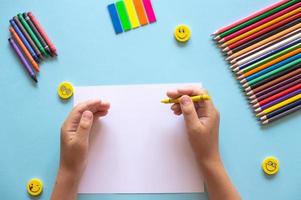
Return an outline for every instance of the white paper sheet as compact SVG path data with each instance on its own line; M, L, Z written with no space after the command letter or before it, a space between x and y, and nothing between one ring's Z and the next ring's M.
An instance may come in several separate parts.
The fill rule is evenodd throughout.
M203 192L204 188L203 181L185 131L184 121L182 116L175 116L170 109L170 105L160 103L161 99L166 97L166 90L176 88L187 84L162 84L158 85L144 85L110 86L75 87L74 103L75 105L86 100L93 99L102 99L111 102L111 108L108 116L97 121L92 131L91 146L88 158L88 165L82 177L79 189L79 193L186 193Z

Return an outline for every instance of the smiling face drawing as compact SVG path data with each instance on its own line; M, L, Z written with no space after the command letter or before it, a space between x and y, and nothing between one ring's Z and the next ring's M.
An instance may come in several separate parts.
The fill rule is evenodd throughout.
M177 27L174 33L175 37L178 40L176 41L183 42L187 42L190 38L191 35L190 30L186 25L181 25L177 26Z
M29 181L27 185L27 190L29 194L33 196L37 196L41 194L43 187L42 181L38 179L35 178L30 180Z
M262 164L262 167L265 173L269 175L272 175L277 173L279 169L279 161L274 157L268 157L265 159L264 160Z

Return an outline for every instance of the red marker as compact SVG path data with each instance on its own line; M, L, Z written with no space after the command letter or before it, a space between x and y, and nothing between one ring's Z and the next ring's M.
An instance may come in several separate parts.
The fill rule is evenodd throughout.
M55 47L51 41L50 40L46 33L43 29L42 27L34 16L30 11L28 14L28 15L39 32L44 39L47 44L49 47L51 51L52 55L53 57L53 55L57 56L57 52Z

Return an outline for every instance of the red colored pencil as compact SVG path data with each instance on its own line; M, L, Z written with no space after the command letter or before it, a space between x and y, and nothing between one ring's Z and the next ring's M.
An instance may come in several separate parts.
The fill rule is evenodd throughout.
M258 103L259 106L262 106L266 104L283 96L295 91L299 89L301 89L301 84L297 84L299 85L296 85L288 89L281 92L270 97L258 102L255 98L255 100L251 102L253 104Z
M264 13L269 11L286 3L290 1L291 0L284 0L269 6L257 12L252 13L251 15L247 17L234 22L234 23L231 24L216 31L214 34L215 35L219 34L237 26L243 23Z
M242 29L227 36L223 38L219 41L219 43L228 41L251 30L256 28L277 18L282 16L296 9L300 8L301 4L301 2L300 2L279 12L272 15L253 24Z
M40 24L31 12L29 12L28 15L41 35L49 47L51 51L52 55L57 55L57 51L55 47Z
M288 23L296 19L301 18L301 13L297 13L299 14L290 17L273 25L254 34L247 37L232 44L228 46L229 49L233 49L245 43L262 35L271 31Z

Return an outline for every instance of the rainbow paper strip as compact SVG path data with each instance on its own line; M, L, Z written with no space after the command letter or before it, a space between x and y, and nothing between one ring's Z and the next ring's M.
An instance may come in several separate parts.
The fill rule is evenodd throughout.
M113 25L116 34L133 29L137 28L141 26L156 22L156 18L154 10L152 5L151 0L122 0L115 3L108 5L108 9Z

